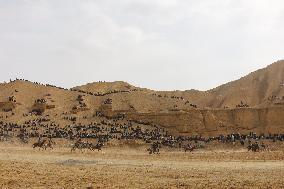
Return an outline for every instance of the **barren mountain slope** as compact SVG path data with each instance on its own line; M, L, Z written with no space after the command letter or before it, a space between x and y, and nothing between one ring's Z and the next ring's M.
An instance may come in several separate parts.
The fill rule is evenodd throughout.
M284 61L278 61L264 68L251 73L248 75L239 79L240 80L233 81L215 88L204 92L195 90L185 91L159 92L162 93L167 93L172 95L181 96L187 99L191 102L198 105L198 107L203 108L222 108L227 107L234 108L242 102L249 105L251 107L261 107L273 105L279 102L283 103L282 97L284 96Z
M107 94L99 96L76 91L66 90L54 87L42 85L27 81L17 80L12 82L0 84L0 111L0 115L9 116L5 121L16 123L21 123L31 119L22 115L29 114L33 109L42 108L45 110L43 116L49 115L50 120L63 125L70 123L62 118L69 116L69 117L76 116L78 121L81 122L80 118L88 116L90 118L83 121L93 121L93 116L102 106L107 99L112 99L111 110L115 111L134 112L146 113L153 112L161 112L176 111L179 109L192 109L189 104L185 104L185 100L180 99L164 98L159 97L149 90L136 90L118 91L117 86L114 91L110 86L104 90ZM37 102L38 100L43 100L45 103ZM35 119L38 117L34 115L33 118ZM89 84L88 88L93 88ZM134 89L136 88L132 87L130 88Z
M0 120L9 123L21 123L35 119L48 118L49 122L53 122L65 126L76 122L84 124L95 122L99 122L101 118L95 115L100 111L114 115L121 113L125 113L129 119L140 120L145 120L145 122L152 122L164 127L183 133L208 133L217 134L221 132L250 131L248 130L263 131L270 131L279 132L283 130L284 86L284 61L279 61L265 68L252 73L236 81L231 82L211 90L204 92L195 90L183 91L155 91L136 87L124 82L103 82L91 83L80 87L76 87L70 90L60 88L21 80L0 84ZM242 101L246 104L250 105L250 108L234 108ZM44 110L44 113L39 115L29 114L33 110L39 111ZM224 106L229 106L230 108L224 109ZM75 121L71 120L75 117Z
M207 91L188 90L186 91L155 91L147 89L143 89L136 87L124 82L98 82L76 87L73 89L78 89L89 92L98 93L105 93L113 91L131 91L136 90L135 94L139 96L140 94L140 98L135 98L134 102L129 102L131 106L135 106L141 102L145 106L147 106L153 110L157 110L163 108L163 105L159 108L155 107L157 105L158 107L160 103L168 104L167 108L177 105L179 109L186 109L190 106L183 106L176 97L183 97L184 103L187 101L191 104L195 104L200 108L222 108L227 107L234 108L242 102L249 105L251 107L260 107L271 105L281 100L284 95L284 61L278 61L264 68L251 73L248 75L238 80L234 81L228 83ZM154 95L160 97L159 103L154 103L155 99L147 101L148 95ZM117 99L123 98L124 101L132 100L134 98L129 98L124 96ZM143 111L148 108L139 106L139 109L143 109ZM171 101L174 99L178 100L175 102ZM116 99L116 94L112 96Z
M225 106L234 107L242 101L247 104L251 106L257 106L267 101L267 99L273 95L274 96L281 98L284 96L284 61L279 61L270 65L263 69L258 70L238 80L231 82L208 91L206 96L198 100L197 102L205 106L212 107L221 108Z
M71 90L73 90L94 94L98 100L100 98L105 100L108 98L112 99L112 106L113 110L121 110L141 112L159 112L163 111L163 112L179 110L183 110L192 109L188 101L186 104L187 98L181 99L183 98L175 98L181 96L175 96L175 92L159 92L148 89L141 88L133 86L125 82L118 81L114 82L98 82L90 83L85 85L72 88Z
M40 103L36 103L36 100L43 99L47 102L43 103L49 106L46 109L45 114L48 114L52 120L56 120L58 118L57 115L61 115L62 113L72 109L73 106L75 106L76 92L73 92L66 90L41 85L30 82L17 80L9 83L0 85L0 102L5 103L9 102L9 97L13 99L15 106L12 111L8 111L4 114L8 115L8 119L6 121L17 123L31 119L22 115L27 114L34 108L41 105ZM10 116L11 112L13 112L14 116ZM35 118L37 117L33 116Z

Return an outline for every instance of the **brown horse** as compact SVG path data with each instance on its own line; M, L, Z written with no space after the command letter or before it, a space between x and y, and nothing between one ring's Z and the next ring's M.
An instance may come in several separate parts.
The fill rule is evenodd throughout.
M81 150L84 149L89 149L90 144L86 142L82 141L80 139L78 140L73 144L71 148L71 152L75 151L77 149Z
M247 147L248 151L251 151L256 152L260 151L260 147L258 143L254 143L252 144L251 144Z
M42 148L46 150L46 144L45 146L46 140L44 140L36 142L32 145L34 149L35 148L38 147L39 149Z
M89 149L93 151L96 150L100 151L104 145L104 144L100 142L98 143L94 145L95 144L90 144Z
M159 154L160 152L159 153L160 149L160 144L157 142L155 142L150 146L151 147L146 150L150 153L148 154Z
M183 146L184 151L187 152L188 151L192 152L196 147L189 144L190 145Z
M48 142L44 144L45 148L44 146L45 150L46 148L50 148L53 149L53 144L56 144L51 140L48 141Z

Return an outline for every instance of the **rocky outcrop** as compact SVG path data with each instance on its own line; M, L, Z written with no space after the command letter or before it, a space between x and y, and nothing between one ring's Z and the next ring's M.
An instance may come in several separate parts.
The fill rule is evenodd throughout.
M257 109L247 108L234 109L214 110L192 110L185 112L154 113L133 113L127 114L127 118L134 120L145 122L150 122L154 124L158 124L176 133L185 134L199 134L211 136L215 136L220 134L233 133L248 133L252 131L259 133L284 133L284 107L272 107L270 108L261 108Z

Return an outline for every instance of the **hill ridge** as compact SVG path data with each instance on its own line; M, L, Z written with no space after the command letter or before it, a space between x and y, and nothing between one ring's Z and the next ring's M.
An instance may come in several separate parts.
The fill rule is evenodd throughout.
M68 89L48 84L43 84L22 79L17 79L7 83L0 83L0 86L4 87L9 87L18 85L35 84L35 86L49 87L70 91L74 91L92 94L112 95L114 93L129 92L138 91L142 94L141 98L145 95L149 95L166 96L170 98L178 97L191 102L192 104L196 104L202 108L221 108L228 107L233 108L240 103L245 103L253 107L269 105L268 99L271 97L283 98L284 94L284 61L280 60L263 68L256 70L237 80L232 81L211 89L205 91L201 91L193 89L183 91L179 90L169 91L156 91L151 89L136 87L124 81L104 82L106 81L93 82L78 86Z

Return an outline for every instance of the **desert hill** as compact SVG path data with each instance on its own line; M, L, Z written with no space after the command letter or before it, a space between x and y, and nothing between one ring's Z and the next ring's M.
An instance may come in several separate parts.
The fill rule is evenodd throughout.
M157 92L153 90L142 88L136 87L125 82L119 81L114 82L97 82L91 83L81 86L76 87L69 89L72 91L80 92L88 95L92 95L102 99L111 98L112 100L112 110L118 110L144 112L144 113L149 112L156 112L176 110L181 109L179 110L186 109L192 109L189 103L184 98L180 98L180 96L176 96L170 92Z
M44 118L50 123L55 123L63 126L71 124L85 124L94 122L98 122L102 119L94 116L99 112L111 117L120 114L126 115L128 119L145 122L146 123L151 122L179 133L203 133L216 134L221 132L242 131L254 130L259 132L264 131L274 131L278 132L283 130L284 106L283 100L284 92L284 61L279 61L263 69L258 70L240 79L207 91L187 90L189 91L157 91L136 87L125 82L120 81L114 82L97 82L79 86L69 89L22 80L17 80L0 84L0 121L8 123L23 123L31 120Z
M156 91L135 87L125 82L97 82L73 88L73 89L102 94L106 93L122 91L126 92L135 91L139 91L141 96L141 100L151 94L161 97L168 97L168 99L175 99L175 97L182 97L185 101L189 101L189 104L194 104L201 108L234 108L238 105L247 105L250 107L262 107L281 102L284 95L284 61L278 61L264 68L251 73L248 75L237 80L228 83L207 91L190 90L184 91ZM188 106L181 106L180 109L186 109ZM154 102L146 102L146 104L151 104Z
M128 91L138 89L138 88L133 86L126 82L121 81L109 82L99 81L101 82L95 82L80 86L72 88L71 90L80 90L90 92L97 94L104 94L113 92Z
M284 95L284 61L279 61L272 64L263 69L258 70L238 80L231 82L208 91L206 91L206 95L197 100L196 102L205 106L213 108L231 107L233 108L242 101L252 107L263 105L265 104L268 105L268 100L281 99Z
M263 107L278 104L283 102L284 90L284 60L273 63L265 68L264 68L251 73L243 77L238 80L230 82L212 89L205 91L192 90L186 91L161 91L157 93L178 96L180 96L186 99L190 100L191 103L196 104L201 108L234 108L238 105L241 105L241 101L245 106L246 104L250 107Z

